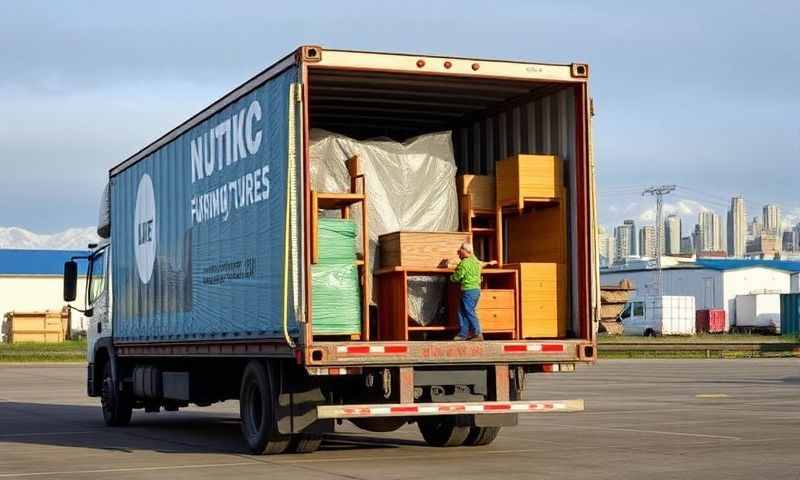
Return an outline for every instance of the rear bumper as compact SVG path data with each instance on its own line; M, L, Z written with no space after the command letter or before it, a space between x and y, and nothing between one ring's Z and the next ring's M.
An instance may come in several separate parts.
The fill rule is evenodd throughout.
M512 413L516 414L535 413L562 413L584 411L584 402L581 398L572 400L538 401L475 402L451 403L386 404L358 405L331 405L317 406L317 418L324 419L370 418L381 417L415 417L420 416L505 414Z
M403 342L316 342L303 353L306 366L357 366L380 365L460 364L482 364L583 362L590 363L596 361L596 349L593 343L584 340L498 341L477 342L435 341Z

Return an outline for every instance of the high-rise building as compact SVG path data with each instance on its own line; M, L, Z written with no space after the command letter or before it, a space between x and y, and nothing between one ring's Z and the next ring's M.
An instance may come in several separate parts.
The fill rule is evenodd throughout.
M613 238L603 226L600 226L598 233L598 248L600 267L607 267L613 264L614 260L614 245Z
M792 229L783 232L782 237L782 251L786 253L796 253L797 239L797 234L796 230Z
M770 234L778 234L781 229L781 222L780 207L773 204L764 205L762 212L763 230Z
M719 215L711 211L708 210L700 212L698 217L699 235L698 241L694 244L697 252L719 251L722 250L722 235Z
M627 219L629 220L624 220L623 224L630 226L630 237L629 241L630 255L637 255L638 251L637 240L637 232L635 222L631 219Z
M624 261L624 259L635 254L631 247L631 234L632 226L628 224L624 224L615 227L614 234L614 262L619 262Z
M682 234L682 225L680 216L676 215L668 215L664 223L664 242L662 243L663 251L666 255L676 255L682 252L681 246Z
M681 254L692 254L694 251L692 239L692 236L686 236L681 238L680 251Z
M753 217L751 222L748 223L748 227L747 240L752 241L762 233L763 227L758 216Z
M648 225L640 227L639 232L638 244L639 250L639 256L644 257L655 258L657 250L656 241L656 227Z
M747 228L744 202L743 197L740 196L731 198L731 206L728 212L727 225L727 252L728 256L737 257L743 257L746 250Z

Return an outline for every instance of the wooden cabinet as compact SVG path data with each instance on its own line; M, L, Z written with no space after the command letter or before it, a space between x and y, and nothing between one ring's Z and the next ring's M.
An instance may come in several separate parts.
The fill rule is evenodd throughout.
M490 288L481 290L481 294L476 311L484 334L492 336L502 333L504 337L515 338L517 319L517 289L504 289ZM457 313L460 305L460 291L458 285L452 285L448 293L448 324L455 328L459 326Z
M526 202L545 201L553 201L561 199L563 186L563 161L558 157L551 155L531 155L519 154L497 162L495 167L497 206L516 206L519 210L523 209Z
M567 220L563 201L555 204L538 205L521 214L506 217L508 234L507 243L507 263L541 262L566 263L567 251Z
M442 261L449 259L456 260L458 256L457 252L463 242L471 242L471 234L464 232L421 232L400 231L379 236L380 262L381 268L398 267L425 268L437 268L443 266Z
M566 265L561 263L521 263L507 266L511 268L516 268L519 272L520 289L519 287L521 338L562 338L566 336L567 328L567 278Z

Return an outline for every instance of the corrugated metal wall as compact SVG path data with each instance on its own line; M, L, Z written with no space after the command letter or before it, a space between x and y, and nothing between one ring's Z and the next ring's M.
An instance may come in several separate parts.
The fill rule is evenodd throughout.
M568 234L570 241L570 278L577 278L578 272L577 259L577 246L572 234L577 229L577 210L573 207L577 204L575 167L576 157L576 94L573 88L566 87L557 92L531 101L493 115L462 128L454 129L453 137L456 160L460 173L493 174L496 161L515 154L555 154L564 160L565 180L570 193L567 208L570 215ZM571 290L573 294L571 303L573 313L578 311L578 295L573 283ZM573 328L579 328L579 319L572 317Z

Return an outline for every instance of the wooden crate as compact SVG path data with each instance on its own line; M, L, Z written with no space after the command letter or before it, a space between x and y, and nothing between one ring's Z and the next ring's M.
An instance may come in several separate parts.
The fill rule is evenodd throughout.
M59 343L64 341L67 337L69 325L69 313L64 311L43 311L41 312L10 312L6 314L8 339L9 343L29 342L46 343Z
M539 207L521 214L507 217L508 233L507 237L508 253L507 263L540 262L567 263L567 220L563 202Z
M458 196L470 196L470 206L472 210L488 210L493 211L496 205L496 189L494 176L478 175L461 175L456 178L457 182Z
M518 154L497 162L495 171L496 177L496 186L497 206L515 206L522 210L526 202L545 201L552 201L561 199L563 186L563 161L555 155L532 155Z
M441 267L446 259L457 260L458 256L457 252L463 242L471 242L471 234L464 232L420 232L400 231L379 236L380 262L381 268L394 267L433 268Z
M509 268L515 268L519 271L520 283L519 295L521 334L521 338L562 338L566 336L567 326L567 270L565 264L555 263L520 263L513 265L508 265Z

